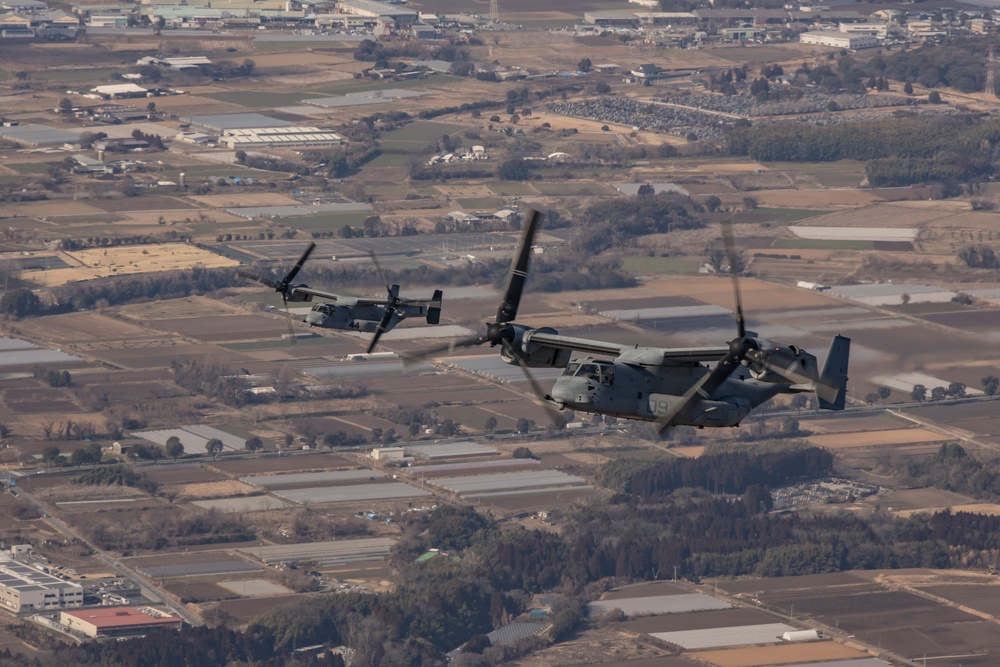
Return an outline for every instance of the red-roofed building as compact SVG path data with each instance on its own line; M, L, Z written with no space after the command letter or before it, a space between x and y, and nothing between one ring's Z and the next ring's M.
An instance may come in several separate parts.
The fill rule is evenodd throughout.
M180 630L183 620L172 614L149 607L102 607L61 612L60 622L67 627L90 637L115 637L140 635L155 629L166 628Z

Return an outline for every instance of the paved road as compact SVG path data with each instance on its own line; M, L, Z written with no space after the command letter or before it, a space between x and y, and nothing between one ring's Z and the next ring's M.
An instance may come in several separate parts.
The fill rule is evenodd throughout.
M60 519L48 512L46 508L20 486L18 494L30 502L44 515L47 522L66 537L80 541L90 547L96 554L96 558L115 572L119 576L128 580L138 587L144 596L155 603L165 606L191 626L202 626L203 622L183 606L164 594L149 580L123 565L112 556L101 549Z

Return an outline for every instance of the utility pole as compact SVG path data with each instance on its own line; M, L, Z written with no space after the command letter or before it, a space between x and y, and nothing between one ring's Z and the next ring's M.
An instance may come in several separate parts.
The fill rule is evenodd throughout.
M489 20L493 22L499 22L498 0L491 0L490 5L489 16Z

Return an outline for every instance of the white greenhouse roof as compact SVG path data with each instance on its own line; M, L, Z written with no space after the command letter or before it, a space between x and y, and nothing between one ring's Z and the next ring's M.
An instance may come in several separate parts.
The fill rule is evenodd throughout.
M683 613L731 608L730 603L699 593L618 599L596 601L589 604L589 612L591 616L598 616L618 608L627 616L659 614Z

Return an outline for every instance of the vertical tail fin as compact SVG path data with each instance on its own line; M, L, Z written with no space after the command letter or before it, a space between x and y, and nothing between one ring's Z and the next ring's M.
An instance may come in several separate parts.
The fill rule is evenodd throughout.
M848 367L850 350L850 339L837 334L832 340L825 363L819 378L819 382L827 391L817 391L817 396L820 408L831 410L843 410L845 406Z
M437 325L440 321L442 298L443 294L441 290L435 290L431 303L428 308L426 318L427 323L431 325Z

